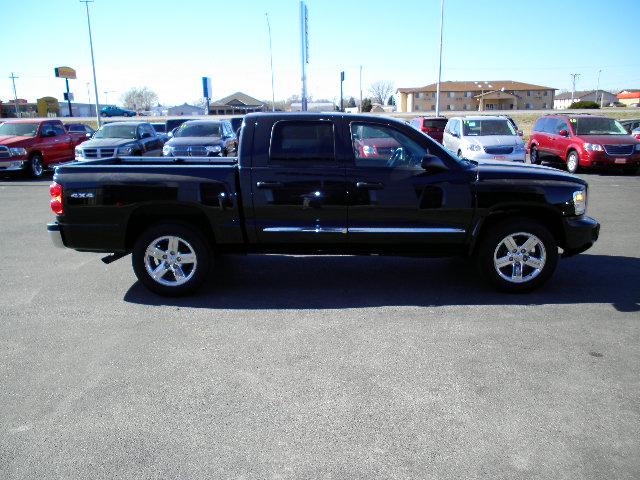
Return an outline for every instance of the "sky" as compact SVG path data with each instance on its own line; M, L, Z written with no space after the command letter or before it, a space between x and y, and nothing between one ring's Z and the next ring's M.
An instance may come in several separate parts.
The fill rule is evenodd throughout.
M156 92L162 105L192 103L202 96L201 76L211 76L214 100L240 90L261 100L271 99L271 78L266 13L271 23L276 101L301 92L299 0L97 0L89 4L100 102L121 104L121 95L129 88L146 86ZM640 61L631 38L637 31L640 0L475 0L445 0L442 80L516 80L570 91L572 73L579 73L576 90L596 89L600 69L600 88L616 91L627 88L640 88ZM363 96L367 96L370 84L378 80L390 80L396 88L424 86L437 81L440 0L307 0L309 15L309 42L308 91L314 98L339 99L339 72L345 70L344 97L359 97L359 72L362 65ZM94 100L85 5L77 0L0 0L0 10L3 20L0 32L0 101L14 99L10 74L15 72L17 96L32 101L45 95L63 99L64 80L53 77L54 66L69 66L77 69L78 79L69 81L77 102L88 101L88 83Z

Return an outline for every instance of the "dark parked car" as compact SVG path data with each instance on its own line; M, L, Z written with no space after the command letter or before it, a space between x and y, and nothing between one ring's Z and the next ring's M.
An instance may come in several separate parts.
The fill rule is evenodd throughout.
M182 157L186 156L211 157L226 157L236 155L238 141L236 135L232 130L231 123L227 120L192 120L184 123L174 131L172 138L163 146L163 156L169 156Z
M75 157L77 161L118 156L147 156L160 155L163 147L163 142L149 123L129 121L131 122L115 122L104 125L94 134L92 138L75 149Z
M410 125L420 131L428 135L435 140L442 144L444 130L448 120L446 117L417 117L410 121Z
M188 294L203 283L216 253L372 254L439 256L463 255L473 259L483 275L500 289L516 292L530 291L548 281L560 256L575 255L591 247L598 237L600 224L586 215L587 185L584 180L559 170L533 165L473 162L451 155L442 146L404 123L390 118L339 114L249 114L243 127L239 158L212 162L205 158L114 159L58 166L51 189L51 206L57 221L47 226L54 244L83 251L112 253L104 259L107 264L131 252L134 271L143 285L162 295ZM351 140L357 129L376 129L378 138L390 137L400 146L375 158L362 156Z
M180 118L176 119L168 119L166 122L166 132L170 139L173 135L173 134L177 128L187 121L194 120L196 120L192 118Z
M623 120L620 120L620 123L625 129L628 133L632 134L632 131L637 129L640 128L640 119L627 119Z
M79 123L71 123L69 124L65 124L66 129L69 133L73 133L84 134L89 139L95 132L95 130L89 126L85 124Z
M569 172L576 172L579 168L608 167L621 168L626 174L634 174L640 166L640 141L630 135L618 121L607 117L591 115L558 115L546 115L538 119L535 124L529 141L530 163L540 163L546 158L564 163Z

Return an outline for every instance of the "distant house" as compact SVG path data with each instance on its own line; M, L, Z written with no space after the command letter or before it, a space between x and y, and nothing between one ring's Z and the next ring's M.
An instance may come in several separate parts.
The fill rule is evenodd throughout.
M204 115L205 113L202 107L195 106L185 103L182 105L167 108L167 116L185 116Z
M640 90L636 89L630 89L628 90L623 90L617 94L617 101L627 106L637 105L640 104Z
M592 101L602 105L606 106L617 101L616 95L610 92L602 90L591 90L589 91L578 91L574 92L573 99L574 102L583 101ZM572 102L571 98L572 96L571 92L563 92L555 96L553 109L568 109Z
M237 92L233 94L209 104L209 111L211 115L227 115L242 114L265 111L266 107L265 102L261 101L241 92Z
M510 110L529 109L552 109L555 92L555 88L508 80L498 80L494 81L441 81L440 88L439 104L441 110L456 111ZM434 111L436 103L437 84L433 83L424 87L398 88L398 112L423 112Z

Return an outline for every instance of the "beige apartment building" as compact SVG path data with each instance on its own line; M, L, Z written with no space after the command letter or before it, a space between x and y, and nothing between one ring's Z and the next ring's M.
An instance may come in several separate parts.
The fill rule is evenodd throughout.
M508 81L451 81L441 82L440 95L440 111L446 111L520 110L529 109L537 110L552 109L554 104L554 88L506 80ZM399 112L426 112L435 111L437 83L422 87L414 88L401 88L397 89Z

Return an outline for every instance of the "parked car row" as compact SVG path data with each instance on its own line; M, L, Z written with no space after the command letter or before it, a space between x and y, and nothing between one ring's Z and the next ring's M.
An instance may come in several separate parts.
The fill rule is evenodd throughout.
M507 116L492 116L436 117L419 117L409 121L413 127L441 143L452 154L472 160L525 162L528 150L531 163L539 164L545 161L562 164L569 172L574 173L582 168L601 167L621 168L625 173L635 174L640 166L640 119L618 121L607 117L584 114L569 115L551 114L537 119L527 146L522 139L523 134L513 119Z

